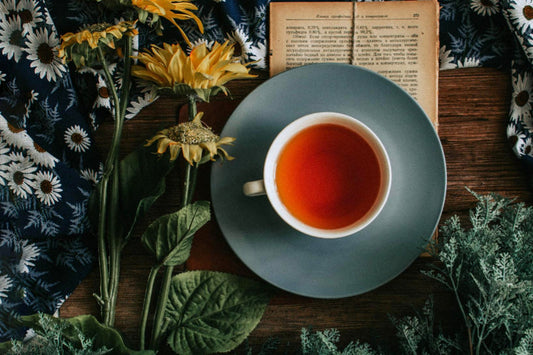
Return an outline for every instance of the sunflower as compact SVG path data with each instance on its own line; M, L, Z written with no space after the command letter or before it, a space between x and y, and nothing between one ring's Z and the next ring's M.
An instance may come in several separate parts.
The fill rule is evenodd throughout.
M183 30L175 20L186 20L191 19L195 21L202 34L204 29L200 19L191 11L199 9L188 0L131 0L131 4L139 10L139 20L144 23L149 13L153 18L152 22L158 22L158 17L163 17L170 21L175 26L176 26L188 44L190 45L190 41Z
M123 21L115 25L110 25L106 23L93 24L76 33L69 32L61 36L61 44L58 55L66 61L71 60L79 67L88 65L89 66L93 63L98 63L97 55L94 49L99 48L108 48L115 49L115 42L120 40L125 36L134 36L138 34L134 21Z
M158 145L157 153L161 155L169 149L171 161L176 160L181 150L183 156L191 165L204 163L208 160L215 160L216 155L226 160L230 160L234 159L220 146L231 143L236 139L231 137L220 137L214 133L210 128L202 124L201 119L204 112L199 112L192 121L186 122L163 130L159 132L146 143L146 147L157 141Z
M153 45L150 50L139 54L138 59L144 66L136 65L132 67L132 75L152 82L164 90L170 90L179 95L188 95L195 94L204 101L209 101L209 97L223 91L227 96L227 90L224 86L229 80L256 77L249 72L248 64L241 64L234 58L234 46L227 41L223 44L216 42L210 50L203 44L193 48L188 56L178 44L164 44L163 48Z

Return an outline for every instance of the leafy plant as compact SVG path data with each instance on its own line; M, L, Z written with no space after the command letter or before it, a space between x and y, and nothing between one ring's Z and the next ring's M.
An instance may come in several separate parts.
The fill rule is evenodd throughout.
M464 229L457 217L453 217L442 226L440 243L433 245L434 255L442 264L424 273L448 287L454 294L465 325L462 344L464 353L477 354L485 354L508 353L527 340L533 329L533 224L531 220L533 208L527 207L522 203L514 204L509 200L493 194L485 196L474 194L480 202L470 213L471 228Z
M0 351L8 355L22 354L43 355L61 355L65 354L84 355L113 354L154 354L154 351L135 351L126 347L119 333L112 328L102 325L93 316L84 315L67 319L58 318L48 315L39 313L34 315L21 317L22 324L33 329L34 336L26 341L13 341L0 344Z

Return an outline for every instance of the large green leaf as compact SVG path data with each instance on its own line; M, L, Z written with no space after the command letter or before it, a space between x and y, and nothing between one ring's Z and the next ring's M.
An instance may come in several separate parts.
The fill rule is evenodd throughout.
M21 317L22 323L27 326L36 329L37 333L41 330L46 331L43 326L50 328L47 321L61 324L68 325L57 329L62 329L61 334L62 343L76 347L80 340L79 334L81 333L87 339L91 339L93 349L105 348L112 349L111 354L156 354L152 351L135 351L129 348L125 345L121 336L118 331L113 328L103 325L97 321L95 317L91 315L82 315L71 318L57 318L44 314L35 314ZM45 322L41 321L41 317L44 317Z
M155 221L146 229L141 238L144 246L155 256L158 263L167 266L175 266L184 263L189 257L193 239L194 233L210 220L210 205L208 201L198 201L194 203L186 206L174 213L168 214L160 217Z
M169 161L168 156L157 157L155 147L147 147L141 146L127 156L120 162L119 191L119 209L118 214L120 223L118 223L119 232L119 236L123 240L128 239L137 221L165 191L165 178L172 168L175 163ZM89 207L89 215L94 226L97 225L100 208L99 204L100 200L99 183L95 189L91 197Z
M252 280L229 274L209 271L192 271L173 276L167 305L166 316L169 320L168 335L167 342L176 353L183 354L200 354L231 351L239 345L246 338L259 322L269 301L271 289L263 284Z

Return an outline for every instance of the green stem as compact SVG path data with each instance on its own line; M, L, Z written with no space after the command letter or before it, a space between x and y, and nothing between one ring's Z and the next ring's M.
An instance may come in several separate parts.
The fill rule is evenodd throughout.
M119 166L118 155L115 159L112 177L111 192L111 207L109 213L109 226L108 233L110 259L109 260L110 269L109 284L109 304L110 306L103 324L113 327L115 319L115 306L118 294L118 288L120 272L120 261L122 248L121 248L117 226L118 216L119 186Z
M160 268L160 264L156 266L152 267L148 279L145 294L141 319L140 332L140 350L145 350L146 330L152 295L156 277L158 272Z
M168 296L174 267L169 265L165 270L161 287L161 290L156 310L156 314L154 320L154 327L152 333L152 341L151 345L152 349L157 349L161 343L162 329Z
M100 284L102 303L102 317L104 324L110 326L114 325L116 301L117 300L120 269L120 259L122 247L117 227L119 202L119 160L120 144L126 108L129 100L132 39L128 35L125 47L123 86L120 99L117 91L104 54L101 48L97 47L97 55L102 66L106 83L114 104L114 130L109 152L106 159L100 193L100 218L98 232L100 263L100 273L101 277ZM111 198L108 205L108 194ZM109 179L112 180L109 186Z
M459 308L465 322L465 324L467 328L467 335L469 346L469 353L472 355L473 353L473 348L472 335L470 323L469 318L468 318L461 302L460 297L458 291L458 285L456 284L454 279L450 276L450 280L454 294L455 297ZM451 275L451 271L450 274Z
M154 325L152 333L152 341L151 343L152 349L158 349L163 331L164 318L174 267L172 266L167 266L165 270L162 283L154 320ZM197 171L197 167L186 163L182 199L180 208L182 208L190 204L196 183ZM189 96L189 121L193 120L197 113L196 98L193 96Z
M107 250L105 238L106 214L101 212L106 210L107 204L107 186L109 177L105 175L101 178L100 187L100 196L99 211L100 209L98 228L98 251L99 259L100 281L100 296L99 301L101 309L102 317L103 318L106 312L106 308L108 305L109 296L108 289L109 282L108 277L108 267Z

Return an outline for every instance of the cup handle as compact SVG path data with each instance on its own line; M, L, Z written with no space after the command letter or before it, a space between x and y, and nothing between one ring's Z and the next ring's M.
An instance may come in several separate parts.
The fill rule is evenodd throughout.
M265 195L266 193L265 189L264 180L260 180L250 181L245 183L243 186L243 192L245 195L250 197L257 196Z

